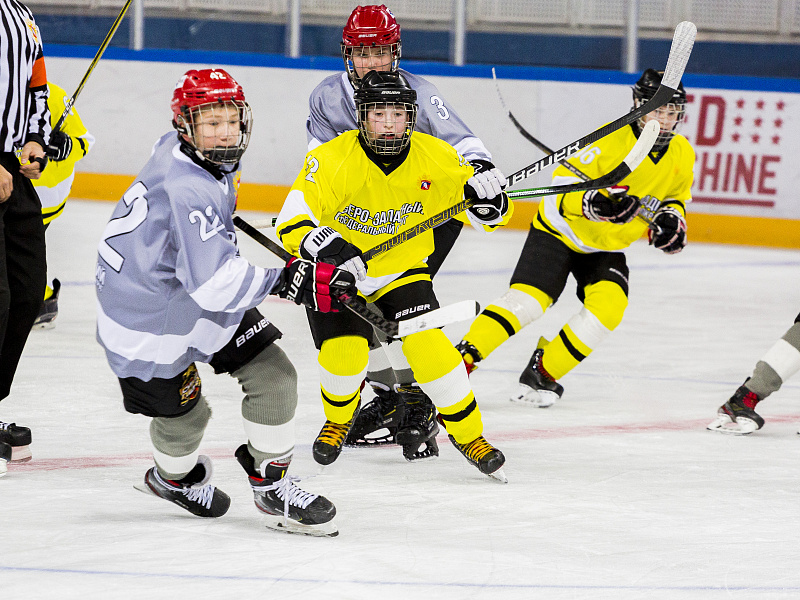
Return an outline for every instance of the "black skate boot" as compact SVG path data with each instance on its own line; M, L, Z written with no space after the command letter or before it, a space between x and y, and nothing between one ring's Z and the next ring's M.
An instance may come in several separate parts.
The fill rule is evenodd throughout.
M748 389L742 384L728 401L718 409L717 419L706 427L710 430L737 435L746 435L762 428L765 422L763 418L754 411L755 407L760 401L758 395Z
M397 443L403 447L403 454L407 461L412 461L437 457L439 453L438 443L435 438L439 431L436 419L436 408L426 394L418 386L396 386L395 390L404 402L405 412L397 431L396 436ZM424 443L426 447L421 451L420 446Z
M34 322L33 329L49 329L55 326L54 321L58 314L58 299L61 285L59 279L53 279L53 283L52 288L53 292L51 296L44 301L39 314Z
M327 420L313 444L312 451L313 456L316 462L321 465L326 466L332 463L337 459L341 452L344 442L348 435L359 412L357 407L355 414L349 421L344 424L339 424Z
M467 370L468 375L479 367L477 364L483 359L481 355L474 346L465 340L462 340L455 346L462 356L463 361Z
M397 394L381 383L369 381L371 387L377 396L362 408L355 420L345 442L347 447L381 445L394 444L397 429L402 417L404 406Z
M324 497L304 491L295 484L300 479L286 474L292 456L276 459L266 465L263 476L255 466L254 459L248 450L247 444L243 444L235 451L235 456L248 475L249 482L254 493L254 501L257 508L266 515L266 523L268 527L288 532L316 536L327 536L332 537L338 535L338 530L333 522L336 510L333 504Z
M9 462L26 462L31 460L32 454L30 448L32 441L31 429L16 425L16 423L7 423L0 420L0 442L7 444L12 447L12 457Z
M12 451L12 447L6 443L0 442L0 477L4 476L7 471L7 463L11 461Z
M541 408L545 408L551 406L562 396L564 389L543 367L542 362L544 350L540 346L534 352L527 366L520 376L518 390L511 396L510 401L525 403Z
M174 481L163 478L159 473L157 467L153 467L145 474L143 487L135 486L138 490L152 493L159 497L169 501L200 517L220 517L226 513L230 505L230 499L228 495L208 483L212 473L211 462L208 457L201 455L195 467L184 477L180 480Z
M503 453L498 449L490 445L482 435L467 444L459 444L452 435L447 434L450 441L468 461L484 474L503 483L509 482L502 469L505 459ZM444 427L444 423L439 415L439 421Z

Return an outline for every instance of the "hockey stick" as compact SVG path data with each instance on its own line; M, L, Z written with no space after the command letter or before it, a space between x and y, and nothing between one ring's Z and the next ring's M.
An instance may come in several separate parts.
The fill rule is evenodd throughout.
M518 131L523 137L548 155L553 155L553 150L551 149L527 131L515 117L504 101L495 72L495 68L492 68L493 77L498 97L504 110L506 110L508 116ZM559 163L570 171L584 181L589 181L590 177L567 160L560 160ZM660 230L651 220L641 213L637 213L637 217L646 222L651 229Z
M364 305L351 296L342 295L338 297L342 304L358 316L389 336L395 338L401 338L413 333L429 329L438 328L448 324L473 318L479 314L481 308L477 302L468 300L443 307L413 318L401 321L390 320L372 312ZM236 214L232 219L235 226L280 258L286 262L295 257L278 244L259 231L249 223Z
M616 120L577 140L557 151L508 176L509 185L513 185L551 165L570 157L586 146L625 126L635 122L641 117L668 103L676 91L691 53L697 31L695 25L687 20L678 24L675 31L667 63L661 83L654 96L639 107Z
M527 198L572 192L606 188L614 185L632 172L649 153L657 137L660 128L656 121L651 121L644 128L636 143L621 163L610 172L594 180L564 185L542 187L506 192L509 197ZM456 215L472 207L476 200L466 199L407 230L398 234L367 251L362 255L362 259L367 261L416 236L429 229L435 228Z
M73 107L86 82L109 44L133 0L126 0L125 4L122 8L105 37L91 63L73 95L69 99L66 104L65 109L55 126L52 128L52 132L59 131L63 122Z

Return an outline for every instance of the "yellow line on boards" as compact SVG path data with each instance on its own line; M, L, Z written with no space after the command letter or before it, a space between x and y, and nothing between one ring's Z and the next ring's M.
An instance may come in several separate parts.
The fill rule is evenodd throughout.
M690 204L687 219L689 243L696 242L727 243L733 244L790 248L800 248L800 221L784 219L694 213ZM134 176L77 172L75 176L70 197L91 200L117 201L133 181ZM239 209L278 213L289 190L289 186L267 184L243 183L240 188L238 205ZM516 202L515 212L508 226L515 229L528 229L538 207L536 202Z

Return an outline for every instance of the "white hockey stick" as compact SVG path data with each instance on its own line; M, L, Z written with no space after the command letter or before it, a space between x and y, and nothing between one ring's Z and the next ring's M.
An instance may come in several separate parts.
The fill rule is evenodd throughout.
M449 324L471 319L477 316L480 312L480 306L476 301L466 300L451 304L410 319L398 322L398 332L397 337L401 338L410 334L430 329L442 327Z
M536 173L575 154L584 147L623 127L636 121L641 117L668 103L676 92L693 47L697 31L695 25L688 21L683 21L676 27L667 63L661 83L654 96L639 107L616 120L577 140L557 151L508 176L509 185L511 186Z

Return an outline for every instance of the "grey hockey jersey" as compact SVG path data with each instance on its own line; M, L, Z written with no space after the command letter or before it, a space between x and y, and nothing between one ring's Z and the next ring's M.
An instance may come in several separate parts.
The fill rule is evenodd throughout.
M423 78L399 69L410 85L417 93L418 114L415 130L438 138L447 142L468 160L480 159L491 161L491 155L480 139L476 137L458 115L443 99L435 86ZM326 77L312 92L309 99L310 113L307 122L307 138L309 151L321 144L329 141L344 132L358 128L354 97L354 89L345 72Z
M104 349L113 372L120 378L134 377L147 381L153 378L171 378L182 372L194 361L206 362L231 339L247 309L259 305L276 283L281 270L253 266L239 254L232 218L237 196L239 172L220 173L220 180L181 152L176 132L162 136L155 145L150 159L117 205L99 243L96 269L97 317L97 339Z

